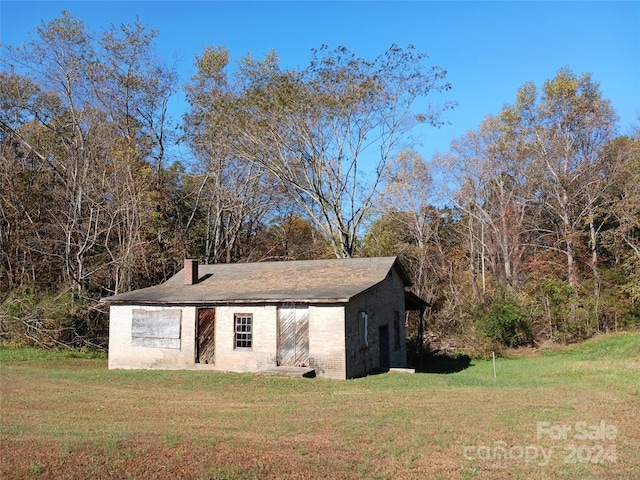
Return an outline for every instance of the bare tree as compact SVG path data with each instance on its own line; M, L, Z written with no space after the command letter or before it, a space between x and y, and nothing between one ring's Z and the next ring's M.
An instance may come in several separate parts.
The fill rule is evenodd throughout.
M410 257L409 261L418 295L430 301L435 297L436 282L428 281L435 277L433 269L434 262L431 254L430 243L436 243L440 223L439 212L434 206L434 188L431 167L422 157L410 148L401 152L392 159L388 168L381 177L384 185L375 203L376 209L393 217L394 222L398 224L415 248L411 249L411 253L405 252Z
M39 93L33 94L27 102L20 102L25 96L9 96L2 99L17 101L12 111L22 113L18 121L3 120L3 129L10 140L29 155L22 161L38 161L31 169L47 197L39 232L43 233L46 225L46 242L40 242L33 252L51 262L61 262L65 285L77 293L85 291L94 275L108 266L115 267L115 289L123 284L120 274L132 258L131 241L139 244L144 212L149 207L139 200L153 196L148 192L144 193L139 189L158 188L159 182L138 181L150 164L162 171L166 120L166 103L176 77L153 58L151 43L156 33L147 34L140 24L111 29L98 43L81 22L64 11L61 16L39 27L36 38L24 47L9 49L10 63L35 85Z
M282 191L274 182L263 166L237 155L236 140L241 117L234 115L238 85L232 84L223 71L228 63L228 53L222 48L208 48L197 60L198 71L186 88L187 96L191 106L185 117L185 138L198 162L197 174L189 181L191 214L188 228L194 228L203 238L203 258L206 263L230 262L238 259L239 240L242 235L250 236L255 228L265 222L283 199Z
M538 182L538 198L559 227L556 231L558 241L554 246L562 251L566 260L566 274L569 285L576 288L579 282L577 262L577 237L592 215L594 203L606 187L607 179L598 163L604 147L613 137L616 117L609 101L602 98L598 84L592 80L590 74L575 75L570 69L566 68L559 71L554 79L545 82L540 99L534 85L529 83L521 88L514 106L505 108L503 115L507 128L517 132L521 141L525 142L531 159L535 162L536 172L529 178L530 183Z
M208 50L199 61L199 80L202 85L207 78L215 80L215 88L211 89L209 113L217 116L216 125L226 122L234 128L234 139L228 143L233 149L234 156L260 165L276 178L292 198L331 242L336 256L345 257L353 255L359 230L370 208L382 175L391 156L404 147L407 133L419 123L439 124L442 111L452 105L435 108L425 106L415 112L413 105L431 93L448 90L451 86L444 82L445 71L437 67L426 69L426 55L414 53L413 47L403 50L395 45L373 62L359 58L343 46L331 51L324 46L314 51L310 66L299 71L281 70L276 52L271 52L260 62L249 56L240 62L234 85L230 86L224 71L228 61L223 50Z
M530 195L527 191L527 179L531 174L531 163L525 157L518 143L512 141L505 132L500 118L488 116L476 131L470 131L452 142L451 152L439 158L451 174L448 185L457 190L449 195L456 207L465 213L470 248L469 259L472 272L480 271L482 294L478 293L480 299L486 293L487 269L499 280L513 286L519 281L522 259L528 240L527 229Z

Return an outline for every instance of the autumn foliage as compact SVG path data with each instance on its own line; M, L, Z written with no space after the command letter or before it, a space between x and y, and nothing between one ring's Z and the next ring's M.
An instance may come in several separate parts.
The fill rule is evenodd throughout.
M441 97L451 89L444 69L429 64L426 54L395 45L375 59L362 59L345 47L313 49L308 67L283 70L275 51L260 60L250 55L233 65L225 48L208 46L196 60L195 77L183 80L153 49L158 33L137 22L94 34L78 19L63 11L60 17L38 27L33 41L21 47L6 46L7 66L0 74L0 333L2 341L51 347L105 347L107 320L101 297L159 283L174 274L187 256L208 263L383 255L398 255L412 278L414 291L432 305L424 319L428 336L441 347L481 351L542 341L574 341L598 332L636 327L640 320L640 133L618 134L616 114L592 77L563 68L541 87L525 82L511 105L452 143L450 151L430 160L421 157L410 133L419 124L438 126L454 103ZM168 104L182 90L189 103L181 118L171 118ZM414 337L419 318L407 318Z

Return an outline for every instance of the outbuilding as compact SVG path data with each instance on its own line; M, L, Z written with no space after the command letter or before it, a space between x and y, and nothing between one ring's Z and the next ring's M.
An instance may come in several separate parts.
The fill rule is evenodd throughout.
M396 367L406 367L405 310L422 308L425 303L407 290L411 282L397 258L393 257L361 258L271 262L200 265L194 260L186 260L182 270L162 284L104 298L110 306L109 369L210 369L239 372L259 372L281 368L306 368L311 375L340 379L359 377Z

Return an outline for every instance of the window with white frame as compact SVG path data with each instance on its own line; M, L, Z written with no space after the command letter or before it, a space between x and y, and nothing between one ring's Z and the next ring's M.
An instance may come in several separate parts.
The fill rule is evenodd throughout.
M234 348L239 349L252 349L252 334L253 328L252 321L253 319L252 314L235 314L234 343Z

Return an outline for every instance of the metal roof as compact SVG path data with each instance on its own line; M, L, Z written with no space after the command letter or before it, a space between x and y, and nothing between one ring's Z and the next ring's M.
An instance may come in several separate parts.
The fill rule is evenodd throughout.
M189 305L208 304L309 302L322 303L344 303L384 280L391 271L395 270L405 285L412 285L396 257L361 258L222 264L198 265L198 281L192 285L184 285L184 269L162 284L103 298L105 302L123 304L174 304Z

